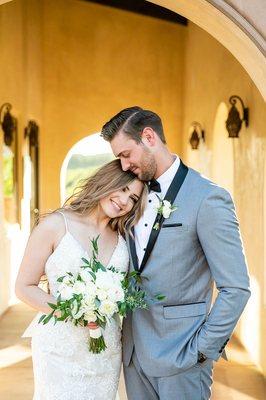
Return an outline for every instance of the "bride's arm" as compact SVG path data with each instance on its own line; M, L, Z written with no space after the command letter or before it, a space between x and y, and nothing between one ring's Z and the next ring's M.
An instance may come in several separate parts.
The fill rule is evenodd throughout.
M47 303L55 303L56 299L51 295L47 293L38 286L41 277L44 273L45 264L48 258L52 253L58 240L59 236L63 236L64 232L64 228L59 216L54 214L47 217L38 225L34 229L28 241L16 281L15 290L16 296L22 301L39 311L50 314L51 310Z

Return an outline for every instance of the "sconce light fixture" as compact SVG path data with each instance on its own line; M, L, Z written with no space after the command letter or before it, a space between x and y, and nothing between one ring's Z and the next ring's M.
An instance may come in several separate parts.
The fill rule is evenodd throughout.
M10 110L12 109L12 105L9 103L5 103L1 106L0 111L0 123L4 133L4 142L6 146L11 146L14 139L14 136L16 132L17 126L17 122L16 118L11 115Z
M202 128L201 124L195 121L191 124L193 128L193 132L192 133L189 141L193 150L199 149L198 148L201 138L205 143L205 133L203 129Z
M37 124L34 120L30 120L28 123L27 127L25 128L24 135L25 139L27 136L29 139L29 143L30 147L38 147L38 136L39 128Z
M31 204L31 223L33 227L39 214L39 127L34 120L29 120L27 125L24 130L24 138L27 139L28 150L31 162L32 168L32 184L31 191L32 189Z
M230 139L231 138L238 138L240 130L241 130L242 122L245 121L245 124L247 128L249 124L249 109L245 107L243 102L241 98L236 95L234 95L230 97L229 101L232 106L229 112L228 117L226 121L226 128L229 134ZM243 113L243 117L241 120L239 112L235 105L238 99L241 104Z

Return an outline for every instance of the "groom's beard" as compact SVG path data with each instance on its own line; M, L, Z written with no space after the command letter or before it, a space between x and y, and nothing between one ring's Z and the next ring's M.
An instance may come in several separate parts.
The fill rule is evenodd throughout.
M140 169L140 171L138 175L138 178L143 181L150 181L154 176L156 172L157 167L156 162L152 153L147 149L145 149L142 156L139 169Z

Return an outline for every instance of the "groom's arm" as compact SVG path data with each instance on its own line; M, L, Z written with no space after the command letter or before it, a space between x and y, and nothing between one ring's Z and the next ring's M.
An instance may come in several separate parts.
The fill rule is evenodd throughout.
M238 223L233 202L229 193L225 190L219 187L215 187L202 202L199 211L197 221L197 233L219 293L208 317L201 329L198 336L198 350L211 359L216 360L220 357L245 306L250 296L248 272Z

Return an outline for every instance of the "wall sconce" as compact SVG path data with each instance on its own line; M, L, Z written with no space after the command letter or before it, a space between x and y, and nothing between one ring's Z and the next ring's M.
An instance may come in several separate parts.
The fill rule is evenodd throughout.
M27 125L24 131L24 137L27 141L28 150L30 158L32 170L31 171L31 201L30 205L31 215L31 227L33 227L39 214L39 127L34 120L29 120Z
M231 138L238 138L240 130L241 130L242 122L245 121L245 124L247 128L249 124L249 109L245 108L244 104L242 100L239 96L235 95L234 95L230 97L229 101L232 106L229 112L228 117L226 121L226 128L229 134L230 139ZM241 103L243 115L243 119L240 118L240 115L238 110L235 105L238 99L240 103Z
M17 126L17 122L16 118L11 115L10 110L12 109L12 105L9 103L5 103L1 106L0 111L0 123L4 133L4 142L6 146L11 146L16 132Z
M29 137L29 143L30 147L38 147L38 138L39 128L37 124L34 120L30 120L28 123L27 127L25 128L24 135L25 138Z
M193 126L193 131L192 133L189 141L193 150L199 149L198 148L200 142L200 140L201 138L204 143L205 141L205 133L203 129L202 128L201 124L197 122L193 122L191 125Z

